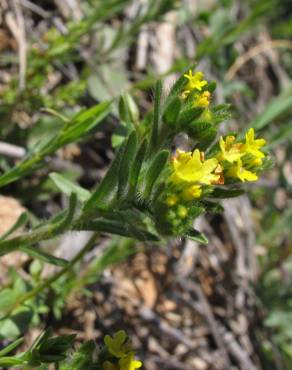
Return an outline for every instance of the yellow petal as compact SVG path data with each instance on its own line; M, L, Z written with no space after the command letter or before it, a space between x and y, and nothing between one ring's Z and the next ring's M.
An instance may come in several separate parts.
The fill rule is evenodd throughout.
M182 182L196 183L201 184L210 184L218 180L219 176L213 173L218 164L217 158L213 158L202 162L202 154L197 148L193 153L189 152L184 152L178 151L177 154L172 163L173 165L173 174L169 180L175 183Z
M130 352L124 357L119 360L119 362L120 370L135 370L141 367L142 366L142 362L134 359L134 352Z
M237 164L237 177L243 182L245 182L245 180L250 181L256 181L258 178L258 176L254 173L245 169L243 166L241 161L238 161Z

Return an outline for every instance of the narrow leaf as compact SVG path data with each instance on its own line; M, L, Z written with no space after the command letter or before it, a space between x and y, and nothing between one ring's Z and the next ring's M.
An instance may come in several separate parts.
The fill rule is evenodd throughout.
M163 150L158 153L155 157L147 172L145 181L146 183L144 194L145 198L149 197L155 183L158 179L166 164L169 156L169 151L167 150Z
M204 244L208 244L208 240L205 236L205 235L194 229L190 229L185 235L185 237L191 240L193 240L199 243Z
M65 267L68 263L66 260L59 258L42 251L41 249L31 247L27 245L21 245L23 246L19 246L18 250L22 251L30 256L50 264L62 267Z
M133 131L130 135L128 139L124 150L121 159L119 169L118 192L118 198L120 199L125 197L127 185L129 186L129 175L132 161L136 152L137 144L137 135L135 131Z
M53 236L62 232L66 230L71 225L74 215L76 209L77 201L77 197L75 193L72 193L69 200L69 208L63 219L62 219L52 227L52 230Z
M46 157L54 153L63 146L72 142L79 140L87 134L91 130L97 126L109 112L110 102L104 102L86 111L77 114L66 124L63 127L60 131L54 138L46 139L39 145L36 146L33 153L31 153L22 161L18 165L7 171L2 175L0 177L0 187L4 186L17 180L36 170L38 168L43 164Z
M151 149L155 148L157 144L160 115L160 106L162 91L162 84L160 80L158 80L156 84L155 90L154 103L154 108L153 121L152 132L150 142L150 147Z
M164 123L174 128L176 124L181 108L182 103L179 97L174 97L168 104L165 108L162 118Z
M86 230L90 230L113 234L119 235L127 237L133 237L139 240L146 241L146 240L153 241L158 241L157 236L147 231L136 228L134 226L129 228L127 222L122 222L115 220L111 220L103 218L98 218L96 220L84 223L84 225L79 225L80 229Z
M60 174L52 172L49 176L55 184L62 192L68 196L69 196L73 193L75 193L80 201L85 201L90 197L91 193L87 190L71 181L66 178Z
M134 195L136 194L136 190L138 182L139 176L143 162L146 153L147 147L147 142L145 139L141 144L139 149L135 157L131 168L129 182L130 180L129 195L135 196Z
M107 116L109 112L111 103L109 102L103 102L85 111L80 112L67 124L66 124L64 128L61 132L58 138L58 146L62 146L66 144L77 140L89 132Z
M129 93L125 93L121 95L119 102L119 116L122 121L126 122L130 122L132 123L138 121L139 117L139 111L137 106L134 100L130 94Z
M98 186L96 190L91 196L85 204L83 210L84 214L94 209L106 207L107 205L106 203L113 194L118 182L118 175L119 165L123 151L124 151L125 143L123 143L119 148L117 153L108 170L101 182Z
M197 118L201 115L204 110L204 108L196 107L182 111L180 114L178 121L179 126L185 129L188 128L191 123Z
M24 361L20 358L19 359L16 357L3 357L1 358L0 359L0 366L4 368L11 368L16 366L23 365Z
M26 212L23 212L18 218L14 225L4 234L0 237L0 240L3 240L10 236L12 233L21 227L25 225L28 221L28 216Z
M0 357L2 357L8 354L18 347L21 343L23 343L24 338L20 338L16 340L12 343L4 348L0 351Z
M215 198L223 198L221 199L228 198L237 197L245 193L245 191L241 189L227 189L216 187L215 186L212 192L208 197Z

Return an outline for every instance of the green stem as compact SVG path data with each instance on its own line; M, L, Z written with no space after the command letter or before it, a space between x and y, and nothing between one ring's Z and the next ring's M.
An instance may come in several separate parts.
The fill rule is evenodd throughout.
M3 318L5 318L10 315L13 310L22 304L26 301L32 298L42 291L49 287L56 281L65 274L72 269L75 264L83 258L86 254L93 246L99 234L100 233L94 233L89 240L76 256L63 268L56 273L52 276L25 294L20 297L15 303L14 307L8 311L7 315Z

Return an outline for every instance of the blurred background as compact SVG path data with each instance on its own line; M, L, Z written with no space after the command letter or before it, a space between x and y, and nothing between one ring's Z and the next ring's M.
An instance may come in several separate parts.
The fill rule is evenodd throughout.
M292 370L292 258L291 229L292 221L291 198L292 172L291 158L292 130L292 0L58 0L0 0L0 171L4 172L16 163L43 137L51 138L63 123L59 115L71 116L83 107L90 107L101 101L114 99L112 113L103 123L99 132L79 143L68 145L50 158L34 174L1 189L0 206L0 234L4 233L26 208L35 219L47 219L66 207L68 202L48 176L53 170L91 190L102 177L118 146L127 132L127 123L117 120L118 98L122 92L129 92L140 109L140 117L152 107L153 86L157 78L163 78L165 92L169 89L176 77L191 65L204 72L205 79L217 81L217 90L212 99L217 103L226 102L232 104L233 118L221 125L221 134L231 131L243 131L252 126L266 139L274 165L258 183L246 185L247 195L224 202L224 212L198 219L196 228L204 232L210 241L207 246L184 240L171 240L168 245L151 245L120 237L103 236L95 249L86 257L86 261L54 284L46 295L40 294L27 302L31 309L25 320L17 323L7 320L0 324L0 344L8 344L6 338L25 334L25 349L48 324L58 333L77 333L78 341L96 339L99 343L103 335L121 329L128 331L145 369L224 370ZM53 268L14 252L0 260L0 284L22 294L51 274ZM89 233L67 234L60 239L46 242L45 246L62 258L72 258L89 238Z

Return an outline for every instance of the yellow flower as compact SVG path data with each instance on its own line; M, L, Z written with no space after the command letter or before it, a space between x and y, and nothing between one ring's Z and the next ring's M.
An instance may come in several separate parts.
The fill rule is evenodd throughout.
M207 85L207 81L203 80L203 73L201 72L196 72L193 76L193 74L192 70L188 70L190 71L186 74L184 74L184 77L188 79L188 82L186 86L185 87L185 91L188 92L189 92L196 89L196 90L201 91L203 86Z
M104 341L105 345L110 353L114 356L118 358L120 358L126 355L129 351L131 349L128 343L126 343L127 335L125 331L124 330L120 330L111 337L110 335L106 335L104 339Z
M242 151L242 143L235 143L235 137L233 136L227 136L224 142L222 135L219 140L219 144L221 151L218 157L219 160L225 160L231 163L233 163L239 160L244 154Z
M262 165L262 159L260 158L255 158L253 159L249 161L248 160L248 165L254 167L258 167Z
M184 190L182 193L182 198L185 200L191 200L195 198L199 198L201 196L202 190L200 185L192 185L188 187L184 189Z
M188 212L187 208L181 205L178 208L177 213L178 217L183 219L186 218L186 217L188 213Z
M243 147L244 152L247 153L252 154L254 157L259 158L264 158L265 156L265 154L259 150L261 147L265 145L266 141L263 139L255 139L254 129L252 128L250 128L247 133L246 132L245 139L246 141L244 146Z
M205 91L196 97L193 105L195 106L193 107L198 107L207 108L209 106L210 102L211 93L209 91Z
M203 154L197 148L193 153L177 150L176 156L173 159L172 163L173 173L171 177L170 176L170 181L177 183L182 182L202 184L211 184L215 183L219 180L220 176L213 173L218 165L218 161L214 158L204 161L202 159Z
M220 185L224 184L224 173L223 168L219 163L214 172L214 173L219 176L219 178L216 183L216 184L220 184Z
M241 160L240 159L228 170L227 175L227 176L240 178L239 179L243 182L248 181L256 181L258 178L258 176L254 173L244 168Z
M131 352L126 355L127 356L122 357L119 361L120 370L135 370L141 367L142 366L142 362L138 360L135 360L134 356L134 352Z
M187 98L190 93L190 90L184 90L181 95L181 98L184 100Z
M176 204L178 200L178 197L176 195L172 194L173 195L169 195L166 199L166 204L171 207L172 206Z

